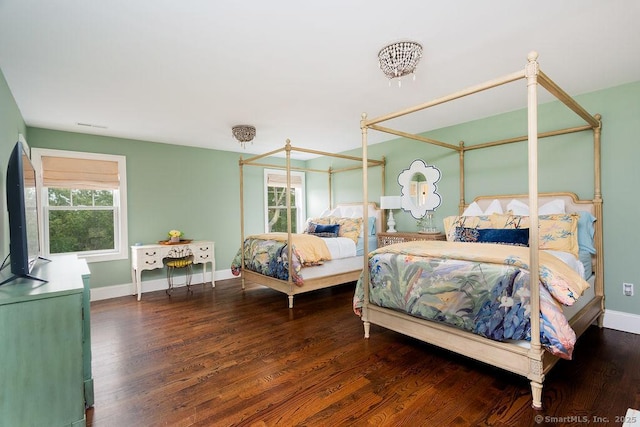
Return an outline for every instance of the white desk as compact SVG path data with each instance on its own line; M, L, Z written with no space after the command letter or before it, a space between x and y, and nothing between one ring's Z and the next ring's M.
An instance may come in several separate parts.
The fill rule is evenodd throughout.
M188 246L194 254L194 264L203 264L203 281L205 280L206 268L206 263L211 263L212 279L212 287L215 287L215 282L213 276L215 272L214 241L193 241L188 243L168 245L162 244L153 244L147 245L131 246L131 253L132 257L131 266L132 280L134 284L137 295L137 299L141 300L141 271L158 269L164 267L163 258L167 257L169 251L177 247Z

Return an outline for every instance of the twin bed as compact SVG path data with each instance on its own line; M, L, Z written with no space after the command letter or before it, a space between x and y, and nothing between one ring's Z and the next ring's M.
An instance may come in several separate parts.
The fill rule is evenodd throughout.
M288 232L245 235L244 218L244 166L267 166L273 169L273 164L266 165L257 161L282 151L286 152L286 163L283 168L286 172L289 188L292 168L290 158L290 151L310 152L311 150L293 147L288 139L284 148L245 160L240 159L241 199L241 246L231 264L232 275L241 276L242 290L247 280L287 294L289 308L293 308L294 295L356 281L361 276L365 250L375 247L376 233L382 226L381 212L374 203L344 203L326 211L316 218L310 218L305 225L304 233L298 234L291 230L291 199L286 198ZM306 170L310 172L327 173L329 180L329 206L331 206L331 178L332 174L354 170L354 166L340 169L330 169L326 171ZM356 169L360 169L361 158L350 156L312 151L313 153L357 162ZM367 159L363 163L373 167L381 167L384 176L384 160Z
M593 323L603 326L604 304L600 146L601 125L600 116L590 114L539 69L536 52L531 52L525 69L420 105L370 120L364 114L361 121L363 200L359 211L350 206L326 213L323 220L310 221L315 225L330 225L345 217L360 218L362 223L360 234L363 256L359 254L302 268L308 255L300 255L292 231L278 237L277 258L285 267L280 276L259 265L250 249L264 244L246 239L242 223L242 247L232 267L233 273L242 275L242 287L247 279L287 294L292 308L294 295L357 280L353 309L362 319L366 338L370 338L370 324L378 325L523 376L530 380L533 408L542 409L542 386L546 375L560 358L570 359L576 339ZM384 190L384 162L367 161L367 136L370 129L454 150L460 157L460 215L445 219L447 241L408 242L375 249L366 222L374 216L375 230L381 230L380 212L368 199L369 166L383 165L383 194ZM527 82L527 135L477 145L451 144L385 127L381 123L460 98L523 79ZM593 132L594 190L593 199L581 200L572 192L538 193L538 139L585 131ZM528 194L480 196L468 204L465 198L465 155L467 151L514 143L527 141L528 153ZM546 132L538 132L538 86L542 86L587 124ZM291 147L287 141L287 171L290 171L289 151ZM272 236L256 236L268 240ZM541 279L529 281L529 276Z
M560 358L570 359L576 338L596 321L601 327L604 308L602 229L602 200L600 186L600 115L592 116L539 69L536 52L531 52L525 69L506 76L418 106L370 120L364 114L361 123L363 138L362 153L367 156L367 135L369 128L455 150L460 156L460 215L444 219L447 242L410 242L370 251L354 296L354 310L362 319L367 339L370 335L370 324L378 325L526 377L530 380L533 408L542 409L542 387L545 376ZM526 79L528 103L528 135L466 147L462 143L455 145L383 127L380 123L522 79ZM594 175L594 195L592 200L581 200L573 193L538 193L538 139L583 131L593 131ZM479 197L468 206L464 192L464 155L466 151L520 142L528 141L528 194ZM585 121L585 125L538 134L537 85L544 88ZM367 168L364 164L363 193L367 199ZM529 276L541 279L529 281ZM559 259L568 260L572 267Z

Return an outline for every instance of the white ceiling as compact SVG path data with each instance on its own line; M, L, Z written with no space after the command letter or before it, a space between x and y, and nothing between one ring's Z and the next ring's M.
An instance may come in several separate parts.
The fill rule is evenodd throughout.
M232 125L249 123L257 128L257 137L243 152L263 153L281 147L288 137L294 146L337 152L361 146L359 120L364 111L371 118L412 106L524 68L528 51L537 50L542 70L572 95L640 80L640 39L638 29L640 0L539 0L532 2L507 0L407 1L353 0L302 1L298 0L245 1L207 0L0 0L0 66L23 116L29 126L242 152L230 133ZM420 132L524 107L524 89L489 103L466 103L455 110L403 119L402 130ZM419 41L425 48L415 81L405 77L401 88L389 84L377 65L377 52L388 43L405 39ZM370 143L391 139L390 135L371 133ZM97 127L78 126L80 122Z

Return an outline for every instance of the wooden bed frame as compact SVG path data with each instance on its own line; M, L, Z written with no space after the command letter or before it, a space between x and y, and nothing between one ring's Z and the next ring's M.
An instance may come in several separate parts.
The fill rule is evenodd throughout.
M241 237L240 248L243 248L245 238L244 219L244 166L256 166L286 170L287 180L287 187L291 188L291 170L299 171L327 173L329 178L329 207L333 209L331 189L332 174L361 168L360 162L368 167L380 166L382 171L382 178L384 183L384 160L376 160L357 157L293 147L287 138L284 148L276 150L244 160L239 160L240 172ZM245 290L245 280L277 290L288 295L288 308L293 308L294 295L308 292L358 280L362 272L363 256L327 261L322 266L306 267L302 270L304 281L303 287L295 285L292 280L292 263L289 263L289 279L285 281L245 269L244 251L241 251L242 255L241 280L242 289ZM355 161L357 166L325 170L297 168L291 166L291 151L295 151ZM380 230L382 226L382 216L381 211L374 202L364 203L358 202L337 205L346 207L351 206L358 209L363 209L363 224L367 224L368 216L376 216L376 230ZM285 167L276 165L256 162L258 160L278 154L283 151L287 154ZM295 233L291 231L291 201L288 194L286 199L288 232L288 259L292 259L291 235ZM368 240L364 238L365 250L368 250Z
M493 198L503 200L503 206L514 198L527 202L531 212L538 212L538 206L551 198L561 197L566 200L567 211L584 210L591 212L596 218L594 269L595 275L594 287L595 297L570 319L570 324L578 337L595 321L601 328L604 311L604 292L600 153L601 119L599 115L591 115L544 74L539 68L536 51L528 54L528 62L524 69L511 74L411 108L370 120L363 114L361 122L363 158L367 156L367 131L372 129L452 149L460 154L460 215L467 205L464 194L464 151L524 141L528 141L528 194L520 195L486 196L476 199L484 210ZM521 79L527 79L528 135L466 147L462 143L455 145L380 126L379 123L409 114ZM540 314L539 281L531 280L531 340L528 347L512 343L495 341L448 326L410 316L406 314L369 304L369 286L365 285L362 316L365 332L365 338L369 338L370 324L376 324L528 378L531 384L533 409L542 409L542 389L545 375L559 359L545 351L540 345ZM594 199L582 202L572 193L538 193L538 139L586 130L594 131ZM538 133L537 115L537 85L542 86L586 122L584 126L568 128L550 132ZM539 277L538 238L538 216L533 213L530 217L530 277ZM363 196L367 199L367 166L363 166ZM363 273L364 283L369 284L369 272L365 261Z

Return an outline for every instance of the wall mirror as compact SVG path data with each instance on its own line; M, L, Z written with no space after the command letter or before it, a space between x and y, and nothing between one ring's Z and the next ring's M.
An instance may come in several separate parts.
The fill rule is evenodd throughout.
M436 183L440 180L441 174L440 170L434 166L428 166L422 159L417 159L413 161L408 169L404 169L398 176L398 182L401 187L401 206L404 211L408 211L416 219L422 219L428 211L435 210L441 203L441 197L437 192L437 187Z

